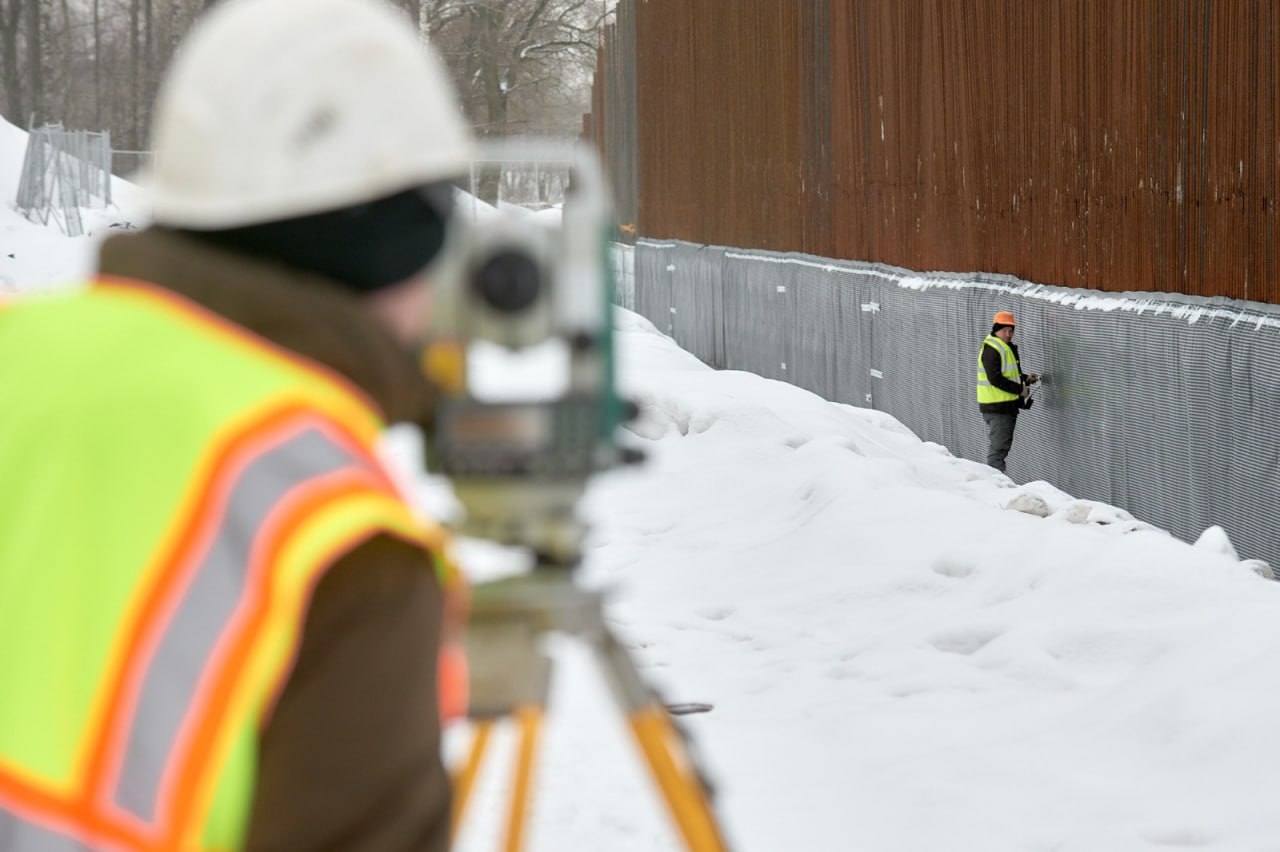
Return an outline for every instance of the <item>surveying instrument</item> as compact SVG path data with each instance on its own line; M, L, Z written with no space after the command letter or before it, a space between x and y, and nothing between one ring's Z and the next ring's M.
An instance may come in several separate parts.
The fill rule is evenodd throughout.
M431 341L424 353L424 369L441 394L427 452L428 467L449 479L466 514L459 533L530 551L536 563L529 573L474 586L466 642L471 674L469 716L474 728L470 752L455 775L454 833L456 837L496 722L508 718L516 724L518 743L504 848L509 852L523 848L532 787L534 758L547 706L552 664L540 647L546 634L563 632L591 648L680 834L691 852L723 852L728 848L711 806L709 789L671 715L606 623L600 594L580 588L575 579L586 529L575 512L591 475L641 458L617 443L616 431L636 414L635 406L620 399L615 392L611 278L607 252L611 215L604 178L595 154L583 146L568 150L510 141L498 148L483 148L479 163L569 164L570 182L558 229L499 214L455 221L437 274ZM474 393L467 363L477 341L515 351L544 350L558 367L558 383L548 398L487 400Z

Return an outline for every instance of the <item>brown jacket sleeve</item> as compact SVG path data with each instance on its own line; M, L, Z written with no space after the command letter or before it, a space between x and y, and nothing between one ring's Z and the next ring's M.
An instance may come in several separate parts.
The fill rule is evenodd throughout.
M442 852L448 848L450 796L447 777L441 762L436 677L441 620L441 593L428 560L421 549L382 535L359 546L333 566L316 587L306 620L296 663L261 738L260 765L246 848L252 852L305 852L309 850L359 850L363 852Z

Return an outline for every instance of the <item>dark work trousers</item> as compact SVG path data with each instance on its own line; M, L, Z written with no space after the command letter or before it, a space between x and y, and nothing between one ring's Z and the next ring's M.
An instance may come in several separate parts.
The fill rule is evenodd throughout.
M1002 472L1006 470L1006 458L1012 443L1018 412L983 412L983 417L988 427L989 439L989 446L987 458L987 464Z

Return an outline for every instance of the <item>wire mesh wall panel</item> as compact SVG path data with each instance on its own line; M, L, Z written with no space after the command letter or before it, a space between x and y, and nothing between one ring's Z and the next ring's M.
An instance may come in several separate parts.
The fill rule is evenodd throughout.
M608 253L609 269L612 279L615 304L632 311L636 310L634 259L634 246L615 242L610 244Z
M878 392L875 397L875 407L912 426L918 435L947 446L955 445L957 428L952 411L937 406L938 384L954 389L974 384L977 356L977 348L972 328L962 321L967 312L957 309L955 292L939 288L919 291L884 285L882 278L875 295L876 310L871 318L875 325L875 345L871 367ZM962 363L970 369L954 370L948 368Z
M834 400L887 411L926 441L938 442L962 458L985 461L988 438L974 397L979 348L996 310L1014 310L1020 320L1016 336L1024 371L1043 374L1034 406L1020 415L1008 465L1016 481L1046 480L1078 498L1116 505L1189 541L1214 524L1223 526L1241 553L1280 566L1280 529L1274 522L1273 496L1280 490L1280 435L1272 422L1280 404L1280 307L1249 301L1137 292L1113 294L1031 284L1002 275L919 273L885 265L829 260L801 254L715 249L674 241L639 240L635 252L637 306L663 330L670 306L683 293L719 289L720 310L686 313L677 324L680 340L705 341L723 333L722 366L784 379Z
M847 307L838 296L836 280L815 264L799 263L792 265L789 277L795 313L795 332L788 371L789 381L830 399L836 398L841 389L841 366L839 360L831 357L831 353L838 351L843 343L840 330L844 322L842 314Z
M841 347L827 355L836 361L835 367L837 392L833 399L874 408L874 379L869 366L874 362L874 326L872 309L877 291L875 283L858 274L850 274L840 280L835 290L836 304L841 320L836 336Z
M1160 291L1280 303L1280 125L1280 4L1247 0L861 0L734 0L624 0L618 8L634 25L637 211L640 234L650 237L874 261L907 268L1004 273L1026 280L1112 291Z
M668 257L668 253L676 249L678 244L652 243L649 251L634 251L632 264L634 279L634 303L636 312L648 318L658 330L674 338L672 291L675 265Z
M794 288L789 285L786 268L758 262L751 257L727 251L721 278L724 333L725 367L750 371L768 378L789 380L789 363L793 361L791 348L792 330L796 327L795 318ZM684 283L677 278L676 288Z
M718 366L724 362L722 347L722 295L720 280L724 264L724 249L702 246L682 246L677 268L679 285L671 288L673 338L681 342L682 347L710 365Z

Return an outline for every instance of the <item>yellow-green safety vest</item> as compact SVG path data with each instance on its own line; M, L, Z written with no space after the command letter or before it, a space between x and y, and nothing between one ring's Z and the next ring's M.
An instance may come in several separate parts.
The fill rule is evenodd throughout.
M1020 367L1011 347L1003 339L989 334L984 340L979 352L977 371L977 403L982 404L1005 402L1019 399L1020 394L1010 393L995 386L989 381L982 359L983 351L986 346L991 346L999 352L1001 357L1001 372L1004 377L1015 384L1021 384Z
M444 532L411 512L376 459L373 446L382 425L372 404L343 379L167 292L134 282L106 279L78 292L17 300L0 309L0 397L6 401L0 438L0 833L7 851L236 849L243 844L255 782L259 731L299 641L309 590L331 562L371 535L391 534L439 551Z

